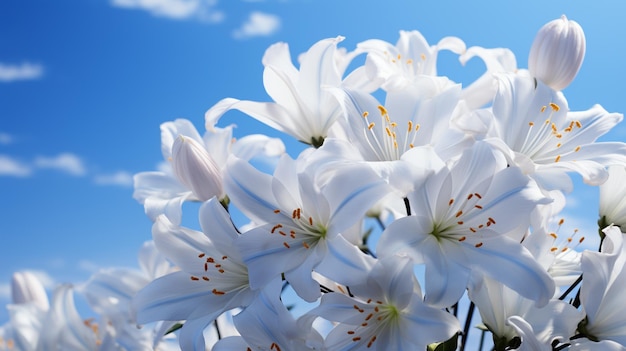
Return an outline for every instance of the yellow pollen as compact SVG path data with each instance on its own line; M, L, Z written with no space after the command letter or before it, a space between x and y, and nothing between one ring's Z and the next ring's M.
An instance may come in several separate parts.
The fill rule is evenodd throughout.
M561 218L558 223L559 227L560 226L564 223L565 219L563 218Z
M297 211L295 208L292 213L292 219L295 219L296 217Z
M312 217L309 217L309 223L312 227L313 224L313 220Z
M578 128L582 128L582 126L581 122L577 120L576 122L575 120L575 124Z
M203 276L202 279L206 281L207 281L211 280L206 276Z
M288 248L289 250L290 246L287 242L283 242L283 245L287 248Z
M359 341L360 339L361 341L361 337L354 337L352 340L355 342Z
M368 111L364 111L362 115L364 118L367 118L369 114L369 112Z
M529 122L529 126L531 127L535 125L534 124L533 122Z
M284 236L288 235L283 231L279 231L279 234L283 236Z
M460 210L456 213L455 217L459 218L457 217L459 217L464 213Z
M412 143L410 143L409 146L410 148L414 148L414 144Z
M463 236L457 240L460 242L462 242L466 240L466 238L467 237Z
M554 163L555 162L556 163L557 161L558 163L561 157L559 154L555 159Z
M224 271L226 270L222 269L217 270L222 274L226 272Z
M475 233L476 231L476 229L475 229L471 227L469 228L471 232Z
M224 260L228 258L225 254L224 257L223 255L221 259Z
M376 124L372 122L372 124L371 122L368 126L368 129L371 130L375 125Z
M560 110L560 108L557 104L553 103L550 103L550 108L551 106L552 110L556 112Z
M297 210L297 218L300 219L301 217L301 210L299 207Z
M585 239L585 237L581 237L579 240L579 243L582 243Z
M483 246L483 244L484 243L480 242L476 244L475 247L478 248L479 248Z
M488 219L490 223L491 222L492 224L496 224L495 220L493 218L489 217Z
M208 263L205 262L204 265L204 271L208 271Z
M413 128L413 124L412 121L408 121L408 132L411 132Z
M582 148L579 146L577 146L574 151L577 152Z
M560 143L559 142L556 146L557 148L561 147L562 144Z
M545 113L546 107L546 106L542 106L540 110L542 114L544 111Z
M207 258L206 262L210 263L214 263L215 262L213 258L212 257L208 257L210 258Z
M557 247L553 247L549 250L552 252L555 252L559 249Z
M475 205L474 207L478 209L483 209L483 207L479 205Z
M422 53L420 56L420 57L422 60L426 60L426 55Z
M470 200L473 196L473 194L469 194L467 198L467 200Z
M416 124L415 129L416 133L420 128L420 124Z
M394 148L397 149L398 149L398 144L396 140L394 140Z
M311 247L305 242L304 242L302 243L305 248L308 249Z
M273 212L277 214L281 212L280 211L279 209L275 209Z
M387 135L391 137L392 135L390 130L389 127L385 127L385 128Z
M194 281L198 281L200 279L198 277L192 276L189 278Z
M201 253L197 256L200 258L203 258L205 255L205 253Z
M482 196L478 193L474 193L474 195L480 199L482 199Z
M553 233L548 234L556 240L558 237L556 234L557 233L555 233L551 232Z
M449 206L450 206L454 203L454 199L450 199L449 202Z
M365 319L366 321L370 320L373 316L373 313L372 313L368 314L368 315Z
M387 111L385 107L381 105L378 105L378 110L379 108L380 113L382 116L387 115Z
M458 225L462 225L465 223L462 221L458 221L457 223Z
M273 234L276 230L283 227L282 224L278 224L274 226L270 232Z
M409 65L411 65L413 62L413 60L411 59L407 59L406 63Z
M397 123L396 122L392 122L391 125L392 128L396 128L397 127Z
M218 291L218 290L214 288L212 291L213 294L218 295L224 295L225 293L226 292L220 291Z
M399 53L397 56L398 61L399 60L401 59L401 55Z
M347 331L347 334L351 335L355 334L355 331L349 330L351 331Z

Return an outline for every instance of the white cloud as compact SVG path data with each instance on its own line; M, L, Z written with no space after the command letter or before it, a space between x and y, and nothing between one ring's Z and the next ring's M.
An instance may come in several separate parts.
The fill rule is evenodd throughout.
M279 17L275 15L259 12L252 12L246 22L238 29L233 32L233 38L241 39L258 36L268 36L273 34L279 30L281 22Z
M22 80L31 80L40 78L43 74L43 67L40 65L25 62L20 65L11 65L0 63L0 82L10 82Z
M15 142L15 138L11 135L7 133L3 132L0 132L0 144L5 145L11 144L11 143Z
M35 166L39 168L46 169L55 169L76 176L81 176L86 174L85 168L80 158L74 154L68 153L62 153L55 157L37 157L34 162Z
M86 260L82 260L78 262L78 268L89 273L94 273L98 271L101 267L99 267L96 263Z
M28 166L8 156L4 155L0 155L0 176L6 176L25 177L29 176L32 172L31 168Z
M111 0L111 4L116 7L131 9L143 10L148 12L154 16L161 17L166 17L172 19L181 20L193 18L203 21L213 23L221 22L224 16L222 12L213 9L218 0Z
M118 171L118 172L111 174L102 175L98 175L94 177L94 182L99 185L115 185L128 187L133 185L133 175L127 172L123 171Z

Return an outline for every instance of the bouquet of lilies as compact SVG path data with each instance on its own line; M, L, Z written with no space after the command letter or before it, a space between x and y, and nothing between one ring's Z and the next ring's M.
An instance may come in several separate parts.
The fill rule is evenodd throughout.
M401 31L396 45L377 39L360 42L352 52L340 47L343 37L322 39L299 57L295 66L286 43L270 45L263 57L263 83L271 103L225 98L207 110L203 135L188 119L178 119L161 125L163 170L136 174L134 195L153 222L152 237L139 251L140 269L104 269L76 289L66 284L56 289L50 302L35 276L24 271L14 274L11 320L0 329L0 350L269 350L273 351L336 350L573 350L626 350L626 245L620 228L626 228L626 143L595 141L624 118L597 105L585 111L570 111L563 89L574 80L585 56L585 36L580 26L564 16L541 27L531 48L527 69L518 68L512 51L502 48L467 47L460 38L448 37L431 46L418 31ZM560 212L574 186L569 174L577 173L587 185L600 187L599 233L560 233ZM307 145L290 157L282 140L258 134L233 139L233 126L217 127L220 117L235 109ZM441 51L451 51L463 64L475 57L483 61L487 71L466 87L437 74L437 55ZM98 318L84 321L74 307L73 290L83 293ZM579 247L585 237L600 235L600 246L588 251ZM189 219L198 218L198 229L184 225Z

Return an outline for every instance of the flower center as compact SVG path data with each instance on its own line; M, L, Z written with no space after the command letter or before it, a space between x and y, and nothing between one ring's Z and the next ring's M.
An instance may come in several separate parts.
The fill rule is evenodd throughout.
M399 160L402 154L415 146L415 141L421 125L415 124L411 121L408 121L406 130L399 128L398 124L390 119L388 112L384 106L380 105L378 107L380 118L379 126L370 120L370 114L367 110L362 114L365 127L363 130L364 136L367 143L378 161L386 161Z
M270 234L278 234L284 237L283 246L288 249L292 248L294 245L303 247L308 249L316 245L322 240L326 239L327 231L326 226L320 223L316 223L312 216L306 216L301 208L297 208L292 211L291 216L292 222L287 224L279 223L274 226L270 231ZM282 210L277 209L273 211L278 214Z
M553 113L560 111L560 107L554 103L549 103L550 113L547 119L538 126L533 122L529 122L529 127L521 145L516 145L515 151L522 153L535 161L540 161L542 156L551 151L561 148L565 136L576 128L582 128L581 122L577 120L572 121L564 128L561 131L552 120ZM562 155L558 154L557 156L550 160L556 163L560 161ZM548 106L542 106L540 111L542 115L547 111ZM580 146L576 146L573 151L578 153Z

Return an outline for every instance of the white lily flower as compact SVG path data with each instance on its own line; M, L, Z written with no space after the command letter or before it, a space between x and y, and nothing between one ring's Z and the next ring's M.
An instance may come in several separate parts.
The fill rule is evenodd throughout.
M413 273L413 263L406 257L393 256L378 261L362 285L351 286L349 295L345 292L331 292L323 295L319 306L312 310L298 322L302 324L309 324L318 316L333 322L337 322L326 338L325 345L328 350L376 350L380 351L425 350L429 344L446 341L460 331L459 322L453 315L427 305L423 301L420 287Z
M571 191L572 187L571 180L566 176L566 172L578 172L585 182L592 185L602 184L607 178L608 174L604 167L613 164L626 163L626 144L619 142L596 142L596 139L607 132L623 119L622 114L608 112L597 104L587 111L569 112L567 102L562 93L551 89L541 82L527 76L519 75L502 75L497 95L493 103L491 129L487 135L487 140L507 154L511 164L520 167L524 173L534 178L543 189Z
M137 321L142 324L157 321L173 321L186 320L179 336L180 345L183 350L204 350L204 342L202 331L222 313L234 308L247 306L257 294L249 288L248 271L235 245L239 235L233 226L229 215L215 197L200 206L200 223L203 233L174 225L164 216L159 216L153 226L153 239L159 251L181 269L161 277L153 281L135 295L133 305L137 313Z
M372 95L355 90L339 89L333 90L345 112L346 118L343 126L347 133L350 141L355 144L366 161L398 161L404 153L415 147L429 145L445 160L457 155L472 142L468 136L459 130L450 128L450 119L459 101L461 90L460 86L443 77L420 76L415 78L414 83L401 90L387 91L385 105L380 104Z
M545 24L538 32L532 45L529 56L528 65L529 70L532 76L538 79L555 90L562 90L570 84L577 74L582 64L584 58L586 47L586 42L584 32L579 24L563 15L560 19L556 19Z
M368 40L357 44L358 48L368 53L365 65L366 71L370 80L377 83L386 91L406 88L422 75L437 76L437 56L440 51L447 50L457 54L464 52L466 47L464 42L456 37L446 37L442 39L435 45L430 45L419 31L400 31L400 37L395 45L376 39Z
M554 291L554 282L523 246L519 242L520 232L525 233L528 227L529 216L537 204L545 200L536 186L515 167L507 167L506 160L484 143L477 143L463 154L457 163L449 167L445 167L431 176L419 187L408 195L413 215L393 221L381 235L376 251L381 258L395 254L407 254L418 263L425 263L425 297L427 303L446 308L456 303L463 294L472 272L490 276L541 306L548 302Z
M201 136L190 121L182 119L161 124L161 147L163 156L167 163L163 171L137 173L134 177L134 198L144 205L145 211L149 218L154 221L159 215L164 214L175 224L180 224L182 217L182 204L186 201L207 201L212 195L223 199L222 178L226 160L231 153L247 160L273 163L272 159L284 153L285 149L280 140L260 135L250 135L233 142L232 127L219 128L212 125L208 126L205 135Z
M607 225L613 224L621 228L622 231L626 231L626 182L623 181L626 179L626 165L615 165L608 168L609 176L607 181L599 187L599 213L601 222Z
M299 325L291 314L280 300L280 285L273 285L263 291L245 310L233 317L233 321L237 329L241 332L241 336L232 336L219 340L213 348L213 351L248 350L299 351L322 350L323 339L315 329Z
M65 284L57 288L53 295L51 307L43 320L42 326L36 351L59 350L77 351L106 349L105 345L109 345L111 337L106 327L102 328L97 324L89 320L83 320L78 313L75 306L72 285Z
M624 245L623 235L617 226L609 226L603 230L605 235L600 252L584 251L582 257L583 281L580 292L580 300L586 317L579 327L579 331L593 341L603 340L612 340L626 347L626 306L623 302L623 293L626 288L626 245Z
M534 301L523 297L514 291L492 278L483 276L475 276L471 281L468 291L469 297L476 305L480 313L483 323L492 332L494 341L498 349L503 349L513 341L516 337L520 337L527 346L532 343L528 338L541 345L537 350L545 349L550 350L553 340L566 341L575 333L578 324L584 317L583 313L564 301L552 299L545 306L537 307ZM523 320L511 323L511 317L516 317ZM520 331L527 333L531 331L531 335L521 335Z
M313 301L321 295L319 285L312 277L313 270L332 279L349 285L363 277L372 263L372 258L364 254L340 234L362 219L367 210L379 199L389 192L387 184L374 173L367 165L346 163L339 167L326 170L324 178L315 176L321 162L307 163L306 155L302 155L296 162L287 156L282 157L273 176L260 172L244 161L233 157L229 163L225 185L233 204L253 220L261 225L241 235L238 245L250 273L250 283L253 288L259 289L282 273L300 297L308 301ZM308 165L300 170L300 165ZM320 152L319 148L313 154Z
M220 199L224 198L224 194L221 171L209 153L204 146L193 139L181 134L176 139L172 147L172 168L174 173L181 182L183 184L193 192L200 201L206 201L213 197Z
M49 307L49 303L48 298L42 283L39 280L33 273L26 271L15 272L12 277L11 290L12 288L12 300L13 304L33 304L43 311L47 311Z
M565 350L572 351L626 351L626 347L618 343L611 340L602 340L597 342L587 339L576 339L572 341L571 346Z
M213 125L226 112L233 109L243 112L277 130L284 132L305 143L317 147L321 146L331 127L340 116L341 111L333 96L322 88L326 86L333 87L341 87L343 70L346 66L344 61L337 63L337 44L342 41L343 37L323 39L314 45L302 56L299 70L293 65L287 44L282 42L270 46L263 57L264 73L263 78L265 89L274 102L268 103L241 100L230 98L223 99L208 110L205 115L207 125Z

